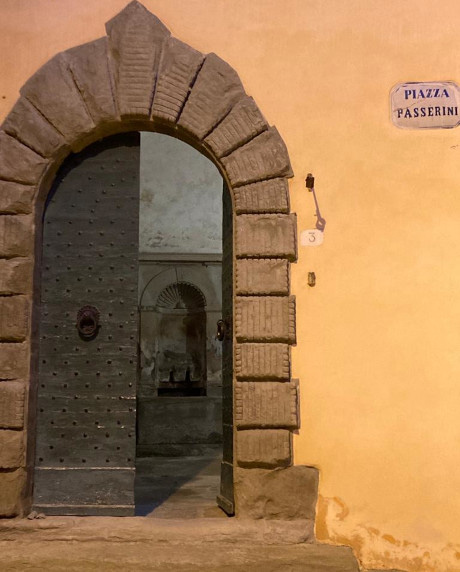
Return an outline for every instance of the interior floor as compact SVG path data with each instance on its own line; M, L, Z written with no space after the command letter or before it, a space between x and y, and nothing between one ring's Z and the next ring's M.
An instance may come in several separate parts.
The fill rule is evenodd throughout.
M186 519L201 518L227 518L226 514L216 505L216 498L219 492L220 478L220 467L222 455L221 447L202 456L161 457L162 456L142 457L136 459L136 470L135 493L136 516L144 516L156 518Z

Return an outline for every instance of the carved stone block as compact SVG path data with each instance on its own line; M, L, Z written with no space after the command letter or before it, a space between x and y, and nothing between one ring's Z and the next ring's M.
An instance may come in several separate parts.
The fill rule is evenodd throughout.
M217 157L221 157L230 153L230 152L244 144L269 127L265 119L262 115L259 109L251 97L247 97L237 102L228 115L217 126L208 136L205 141L211 148Z
M194 84L192 90L179 119L178 124L194 134L199 140L203 139L240 99L245 95L244 89L235 70L215 54L211 53L206 58Z
M237 149L227 156L222 161L232 185L238 186L266 179L278 177L292 177L293 174L286 147L276 128L272 127L269 130L264 132L245 145Z
M183 107L185 101L189 93L189 89L204 58L203 54L197 51L175 38L170 37L166 41L163 50L157 82L153 101L152 112L152 116L176 122Z
M48 163L48 161L3 131L0 131L0 179L4 179L26 184L36 184L40 179Z
M11 259L0 259L0 295L22 294L26 294L30 293L32 289L33 267L31 260L22 258L15 258Z
M16 103L3 124L2 129L7 133L23 142L29 147L44 157L51 157L61 149L65 145L65 141L63 137L25 97L21 97Z
M24 433L21 431L16 431L0 429L0 469L10 469L24 466Z
M287 297L262 297L236 297L235 319L236 337L237 341L264 341L283 342L292 344L295 343L295 297L291 296Z
M15 471L0 472L0 517L10 517L17 516L21 510L21 498L26 480L26 471L20 468Z
M159 19L138 2L131 2L126 8L106 24L106 28L109 39L110 57L115 83L117 101L121 116L128 116L149 117L158 66L163 45L170 32Z
M292 261L296 259L297 248L296 231L296 218L295 214L286 215L280 214L260 214L258 215L240 215L236 217L236 254L238 258L251 257L286 258Z
M236 261L236 294L241 295L287 295L289 292L289 262L284 259L240 259Z
M298 415L298 381L293 381L289 383L275 382L237 382L235 388L235 421L238 428L284 428L295 429L299 428Z
M271 470L261 469L249 469L235 468L235 491L237 514L238 518L263 519L296 520L304 519L314 524L316 506L318 495L319 472L316 468L299 465Z
M33 204L33 200L35 195L36 187L7 181L0 181L0 214L27 214L32 212Z
M65 52L69 67L75 82L83 98L89 112L95 124L119 118L113 95L112 79L110 75L108 56L108 38L104 37L69 50Z
M29 302L26 296L10 296L6 297L0 297L0 341L22 341L28 336L29 322Z
M25 387L22 382L8 381L2 381L0 384L0 428L11 429L21 429L24 424L24 409Z
M0 380L5 380L24 379L28 373L29 365L28 345L25 343L0 343ZM0 387L4 387L0 383Z
M288 182L287 178L276 178L234 188L235 208L237 214L250 213L289 213L289 197Z
M34 224L32 215L4 215L0 217L0 257L13 257L15 256L24 257L32 255L34 245L33 238Z
M249 429L236 432L237 448L237 455L238 465L244 467L270 467L287 466L291 464L291 435L289 430L279 429Z
M242 380L271 380L288 381L290 378L290 354L289 345L277 343L245 343L241 344L236 344L235 353L235 370L237 379Z
M21 94L30 101L51 124L61 133L69 144L73 143L77 138L93 130L94 124L88 112L84 101L75 83L64 54L59 54L48 62L29 79L21 90Z

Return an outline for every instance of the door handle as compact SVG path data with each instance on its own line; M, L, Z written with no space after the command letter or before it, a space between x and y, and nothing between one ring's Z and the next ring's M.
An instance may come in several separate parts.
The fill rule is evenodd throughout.
M79 334L82 338L87 339L91 339L96 336L99 326L100 313L96 307L88 305L81 307L77 314L77 321L76 326Z

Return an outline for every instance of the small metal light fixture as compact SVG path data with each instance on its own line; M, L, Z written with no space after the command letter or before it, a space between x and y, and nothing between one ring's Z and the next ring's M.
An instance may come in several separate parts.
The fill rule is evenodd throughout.
M314 287L316 284L316 277L315 272L308 272L308 284L310 287Z
M308 173L306 179L305 178L306 187L310 193L311 192L312 192L314 188L314 180L315 182L314 176L310 173Z

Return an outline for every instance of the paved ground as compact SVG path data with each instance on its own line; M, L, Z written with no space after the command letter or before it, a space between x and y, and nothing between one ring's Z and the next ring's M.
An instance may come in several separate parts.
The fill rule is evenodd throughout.
M136 515L158 518L177 518L186 519L203 517L228 518L216 505L216 497L219 491L221 451L217 449L214 454L198 457L159 457L139 458L136 462L136 476L135 491Z

